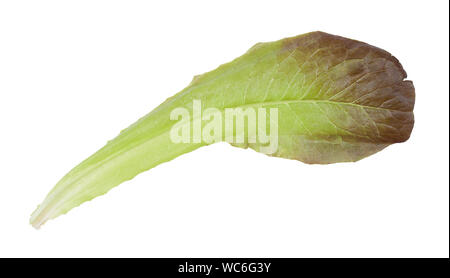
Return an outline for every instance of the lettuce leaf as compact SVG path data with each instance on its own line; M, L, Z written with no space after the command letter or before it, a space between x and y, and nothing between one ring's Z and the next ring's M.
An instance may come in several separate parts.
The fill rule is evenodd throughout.
M406 141L409 137L414 124L413 110L415 98L414 86L411 81L405 81L406 74L398 60L386 51L365 43L321 32L314 32L267 43L258 43L240 57L209 72L195 77L188 86L122 132L98 151L75 167L61 179L31 216L30 222L36 229L48 220L56 217L85 202L105 193L112 188L140 173L183 154L218 141L227 141L238 147L249 148L273 156L320 164L356 161L375 153L394 143ZM170 117L173 110L182 108L195 115L195 100L203 109L214 108L223 118L228 108L240 109L237 116L245 117L245 109L277 108L277 122L268 120L260 126L277 130L277 147L270 152L266 151L267 144L252 140L258 131L232 130L231 138L225 138L226 129L212 142L197 138L184 143L174 142L171 134L176 124L181 129L192 131L198 118L194 116L185 121L177 122ZM237 137L245 139L238 143Z

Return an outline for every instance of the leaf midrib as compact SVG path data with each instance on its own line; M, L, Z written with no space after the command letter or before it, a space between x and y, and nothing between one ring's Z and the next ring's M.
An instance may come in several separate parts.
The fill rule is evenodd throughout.
M324 100L302 99L295 100L270 101L250 103L242 105L226 107L222 109L229 108L243 108L255 106L263 106L278 105L282 105L300 103L309 103L318 104L320 103L336 105L350 106L362 108L381 110L398 112L403 113L411 113L411 111L404 111L396 109L385 108L381 107L365 105L347 102L338 101Z

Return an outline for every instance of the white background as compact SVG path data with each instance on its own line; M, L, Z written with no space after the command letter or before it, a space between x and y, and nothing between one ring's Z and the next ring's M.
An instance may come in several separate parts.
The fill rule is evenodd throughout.
M0 1L0 257L100 257L217 257L449 257L449 72L448 1L190 1ZM243 150L220 144L200 149L157 167L117 187L105 195L83 205L35 230L28 223L30 214L65 173L129 125L188 84L193 75L208 71L242 54L256 42L277 40L315 30L319 30L363 41L387 50L400 60L416 88L415 127L409 141L392 146L360 162L322 166L268 157L250 150Z

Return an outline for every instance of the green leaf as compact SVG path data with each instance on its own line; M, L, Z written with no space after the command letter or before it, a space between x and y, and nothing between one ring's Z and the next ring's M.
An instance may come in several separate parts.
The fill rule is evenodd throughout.
M123 131L101 149L78 165L62 178L32 215L30 222L36 229L48 220L56 217L85 202L105 193L112 188L140 173L183 154L217 141L227 141L238 147L253 149L273 156L321 164L356 161L379 151L391 144L406 141L409 137L414 123L413 110L415 95L412 81L405 81L406 74L398 60L386 51L361 42L320 32L314 32L274 42L257 44L242 56L207 73L195 77L185 89L168 99L154 110ZM235 116L248 119L246 112L250 107L253 111L276 109L277 113L276 121L268 114L257 118L258 126L256 130L247 129L241 130L226 127L226 113L229 108L235 109ZM253 140L260 135L260 128L270 131L276 130L276 148L267 151L268 141ZM196 114L195 105L199 105L202 111L214 108L220 126L208 124L208 119ZM216 137L212 142L197 133L199 126L210 127ZM179 121L173 121L173 110L184 108L189 117ZM173 135L183 131L189 133L188 142L174 142Z

